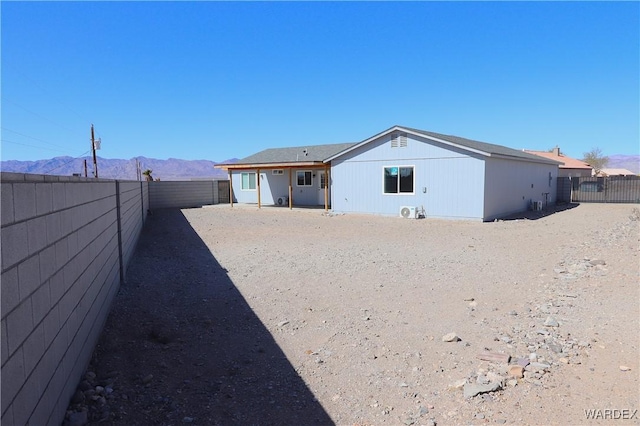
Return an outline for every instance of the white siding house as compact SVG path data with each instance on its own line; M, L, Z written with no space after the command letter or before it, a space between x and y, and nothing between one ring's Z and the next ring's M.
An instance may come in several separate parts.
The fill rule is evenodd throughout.
M556 200L556 181L558 174L558 162L502 146L399 126L395 126L359 143L305 147L305 159L300 157L301 148L267 150L230 165L219 165L229 170L235 201L242 203L257 203L257 172L260 167L260 203L276 204L279 197L287 194L290 198L290 205L325 205L335 212L398 215L402 207L414 207L419 211L424 211L427 217L486 221L527 210L533 201L541 201L553 204ZM329 176L329 187L324 191L320 176ZM272 169L282 168L282 174L273 175ZM313 152L319 156L307 158Z

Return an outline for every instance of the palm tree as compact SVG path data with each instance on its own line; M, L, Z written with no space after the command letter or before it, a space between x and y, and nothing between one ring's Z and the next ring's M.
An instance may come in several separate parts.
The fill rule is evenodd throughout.
M153 179L152 174L151 176L152 171L151 169L147 169L141 174L145 175L146 179L146 181L153 181Z

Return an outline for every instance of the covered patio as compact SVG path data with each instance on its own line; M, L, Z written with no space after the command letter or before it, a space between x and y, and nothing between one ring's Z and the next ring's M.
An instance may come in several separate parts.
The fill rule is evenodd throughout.
M327 160L332 156L355 145L351 143L342 144L318 145L302 147L280 148L267 149L233 163L218 164L214 167L228 171L230 186L230 203L232 207L234 203L249 204L257 204L259 209L264 205L288 206L289 208L305 206L322 207L327 211L331 208L331 162Z
M293 176L294 170L306 172L308 170L313 173L312 177L315 177L317 172L323 172L319 174L324 196L324 208L327 212L330 205L329 198L330 166L326 163L313 161L311 162L283 163L259 164L250 164L218 165L217 167L227 170L229 175L230 189L230 206L234 207L234 199L233 172L251 171L255 171L257 177L256 182L257 204L258 208L262 208L262 185L261 172L272 172L281 170L288 176L288 206L291 210L294 205Z

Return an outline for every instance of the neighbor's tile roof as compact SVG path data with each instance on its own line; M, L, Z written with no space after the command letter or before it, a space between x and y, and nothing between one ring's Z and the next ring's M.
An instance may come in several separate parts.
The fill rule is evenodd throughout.
M311 145L296 147L277 148L267 149L247 157L239 160L236 164L256 164L279 163L312 162L321 162L326 159L337 154L346 149L352 147L356 143L341 143L339 144Z
M621 168L604 168L601 170L599 175L604 176L633 176L637 174L627 169Z
M559 166L559 168L564 169L587 169L589 170L593 168L586 163L582 161L566 156L561 153L558 155L552 152L525 150L525 152L542 157L550 159L564 163L564 164Z

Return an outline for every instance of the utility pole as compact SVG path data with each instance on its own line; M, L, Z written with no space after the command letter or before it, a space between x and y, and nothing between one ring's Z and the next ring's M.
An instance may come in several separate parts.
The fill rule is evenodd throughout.
M91 143L93 156L94 170L94 177L98 179L98 172L97 163L96 150L101 148L100 147L101 139L95 140L94 137L94 127L92 123L91 126Z
M92 123L91 126L91 145L93 158L94 170L94 177L98 179L97 160L95 146L94 131L94 127Z
M84 176L85 178L88 177L87 166L87 161L85 157L84 162Z

